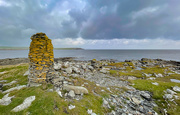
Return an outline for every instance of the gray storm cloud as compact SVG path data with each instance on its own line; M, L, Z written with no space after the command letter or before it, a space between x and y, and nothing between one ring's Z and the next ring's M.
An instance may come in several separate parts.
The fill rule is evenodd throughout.
M158 38L178 40L180 35L180 1L178 0L124 0L45 0L0 0L0 38L1 42L0 45L13 45L15 40L18 46L23 43L28 46L30 36L37 32L44 32L52 39L63 38L70 38L74 39L80 37L87 40L99 40L104 39L108 40L115 39L147 39L154 39Z

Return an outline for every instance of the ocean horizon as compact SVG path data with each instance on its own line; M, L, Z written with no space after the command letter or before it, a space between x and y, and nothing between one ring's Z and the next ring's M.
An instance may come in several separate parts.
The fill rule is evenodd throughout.
M172 60L176 61L180 61L180 50L178 49L85 49L81 50L54 50L54 56L55 58L66 57L75 57L79 60L88 60L95 59L99 60L104 59L114 59L118 61L131 60L135 60L143 58L157 59ZM29 50L0 50L0 59L11 58L27 58L28 56Z

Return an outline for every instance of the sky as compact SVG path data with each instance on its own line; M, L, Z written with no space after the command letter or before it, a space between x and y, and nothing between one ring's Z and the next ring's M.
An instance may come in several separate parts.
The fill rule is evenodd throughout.
M46 33L47 36L51 39L54 46L59 48L64 47L80 47L86 49L180 49L180 0L0 0L0 46L8 46L25 47L29 47L31 41L30 38L33 34L40 32Z

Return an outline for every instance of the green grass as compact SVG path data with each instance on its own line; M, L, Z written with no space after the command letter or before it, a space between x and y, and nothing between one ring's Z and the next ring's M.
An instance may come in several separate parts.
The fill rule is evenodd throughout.
M132 68L128 67L124 70L110 70L110 74L114 75L113 74L120 76L134 76L140 78L145 78L147 77L143 75L143 73L150 74L152 74L152 76L155 77L153 74L155 73L158 74L159 73L164 74L165 69L166 69L168 68L163 68L157 66L153 67L145 67L141 70L135 70L135 68Z

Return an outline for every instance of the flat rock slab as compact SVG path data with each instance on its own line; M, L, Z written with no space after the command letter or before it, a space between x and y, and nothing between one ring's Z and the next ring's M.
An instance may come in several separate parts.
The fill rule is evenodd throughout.
M7 94L1 99L0 100L0 105L6 105L6 106L10 104L11 103L11 99L15 97L13 96L9 97L9 93Z
M29 70L25 72L23 76L29 75Z
M0 75L3 74L7 73L7 71L3 71L5 72L0 72Z
M23 110L29 107L34 100L35 100L35 96L31 96L27 98L26 98L23 103L19 105L10 111L14 112L18 112Z
M3 86L10 86L15 83L17 83L17 81L15 80L9 83L3 84Z
M7 82L7 80L0 80L0 84L1 83Z
M19 90L26 87L26 85L19 85L21 86L14 87L7 90L3 92L3 94L6 93L8 93L15 90Z
M180 83L180 80L174 79L170 79L171 83L172 82Z
M88 90L86 88L79 86L78 86L65 85L64 84L63 89L69 91L73 90L75 94L83 94L81 93L85 94L88 94Z

